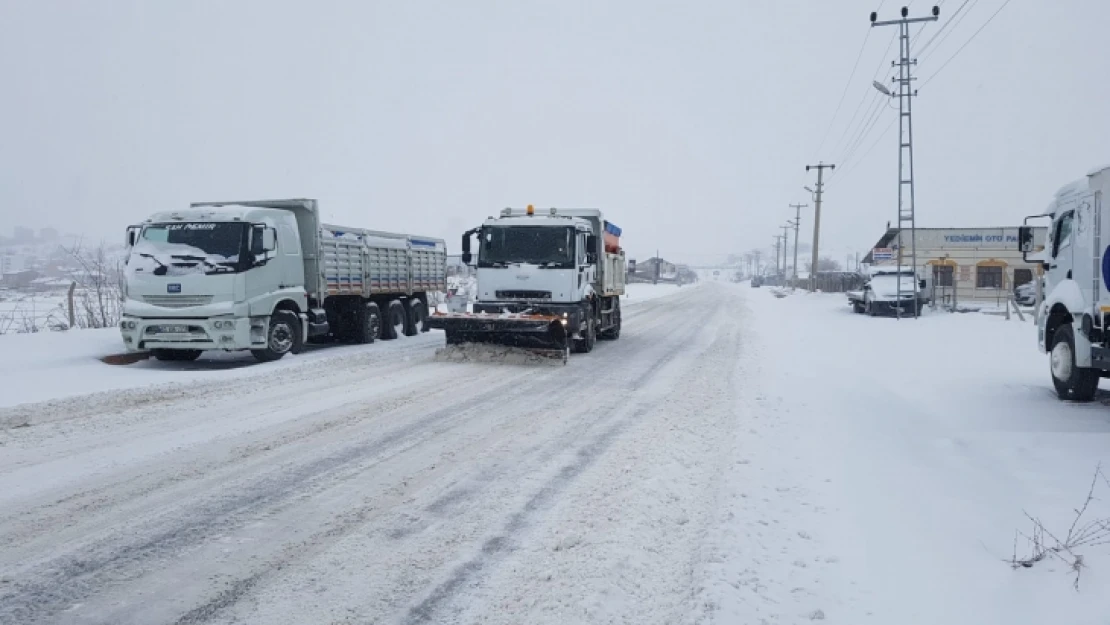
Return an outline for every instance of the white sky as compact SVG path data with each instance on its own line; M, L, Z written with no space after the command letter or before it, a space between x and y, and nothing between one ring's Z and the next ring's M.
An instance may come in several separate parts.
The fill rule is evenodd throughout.
M812 203L802 186L815 180L803 167L820 159L838 164L822 211L822 250L836 258L869 249L895 214L897 135L894 130L874 144L897 112L883 108L878 125L845 162L854 129L847 123L863 97L870 105L872 76L894 56L893 27L870 31L859 67L830 131L829 123L879 0L501 1L341 1L0 0L0 234L21 223L122 240L123 227L153 212L200 201L312 196L321 200L326 219L347 225L444 237L455 254L461 232L508 205L601 207L626 232L622 240L632 257L645 258L657 248L669 259L697 262L769 245L795 202ZM1014 226L1027 214L1040 212L1059 186L1110 160L1106 38L1110 4L1104 0L1013 0L936 79L922 85L1006 0L968 0L965 18L921 56L915 115L919 226ZM941 25L965 1L943 0ZM803 211L802 240L811 238L812 207ZM895 18L901 3L883 2L880 18ZM939 29L935 23L914 44L921 47ZM914 2L910 13L926 14L931 4Z

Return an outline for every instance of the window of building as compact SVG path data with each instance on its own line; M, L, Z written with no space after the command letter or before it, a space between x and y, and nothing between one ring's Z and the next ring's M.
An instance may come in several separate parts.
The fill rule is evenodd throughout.
M976 276L976 288L984 288L999 289L1003 288L1003 282L1004 272L1002 266L978 266Z
M1014 269L1013 280L1013 284L1015 288L1033 281L1032 269L1022 269Z
M933 268L934 282L937 287L952 287L954 284L954 277L955 267L951 265L935 265Z

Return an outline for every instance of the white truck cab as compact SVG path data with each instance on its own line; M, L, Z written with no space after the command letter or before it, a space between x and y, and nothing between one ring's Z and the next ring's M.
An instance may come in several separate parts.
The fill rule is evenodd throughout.
M125 346L132 351L165 349L157 353L172 359L189 359L200 351L215 349L254 349L266 351L268 338L275 339L278 352L293 341L293 336L268 337L268 319L279 303L286 302L302 312L308 309L302 256L295 215L288 210L235 205L219 207L201 207L157 213L140 225L128 229L128 242L131 247L125 270L126 293L121 326Z
M1027 262L1040 262L1045 272L1043 300L1037 308L1038 344L1041 351L1050 355L1050 370L1056 391L1061 400L1089 401L1095 396L1100 378L1110 373L1110 331L1107 327L1110 310L1110 220L1106 218L1104 198L1110 187L1110 166L1093 169L1084 177L1060 188L1043 214L1025 219L1048 219L1051 223L1044 249L1037 249L1034 239L1034 229L1027 225L1019 229L1019 245Z

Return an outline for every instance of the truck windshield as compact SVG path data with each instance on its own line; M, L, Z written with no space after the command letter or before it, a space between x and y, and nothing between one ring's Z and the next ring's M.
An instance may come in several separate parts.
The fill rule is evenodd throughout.
M186 223L153 224L146 226L133 248L128 263L129 269L137 270L144 268L156 275L184 275L194 273L212 274L237 272L246 269L244 261L248 255L244 253L246 244L247 224L242 222L198 222Z
M573 268L575 264L575 233L573 228L544 226L490 226L482 228L478 267L490 267L503 266L510 263L526 263L555 268Z

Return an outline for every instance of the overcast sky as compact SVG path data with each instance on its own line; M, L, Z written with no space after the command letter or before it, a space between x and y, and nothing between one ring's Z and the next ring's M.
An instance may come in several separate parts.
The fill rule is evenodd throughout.
M820 159L837 163L822 212L822 248L837 259L869 249L895 214L897 146L894 109L875 109L877 124L848 158L857 127L872 111L872 77L889 80L895 27L869 29L868 15L880 0L493 1L75 0L0 0L0 234L21 223L122 240L124 225L192 201L303 197L320 198L326 219L339 224L443 237L457 254L459 233L505 206L598 206L625 231L623 241L632 257L644 258L658 247L667 258L697 262L769 245L796 201L811 204L802 214L802 240L812 236L812 200L802 186L816 181L803 167ZM1110 55L1105 52L1110 3L1103 0L1014 0L933 80L929 79L1006 0L968 0L962 21L952 23L920 56L921 96L914 101L919 226L1009 226L1044 208L1057 187L1110 160ZM914 46L926 44L965 0L943 0L940 23L927 26ZM895 17L901 2L882 2L880 18ZM847 77L866 37L862 58L850 85ZM926 14L931 4L918 1L910 13ZM847 83L847 94L832 125L830 121Z

